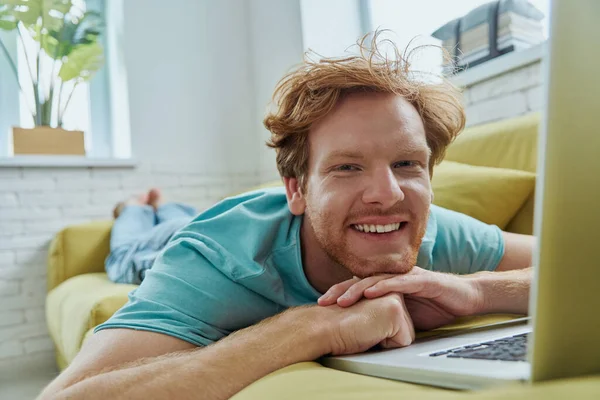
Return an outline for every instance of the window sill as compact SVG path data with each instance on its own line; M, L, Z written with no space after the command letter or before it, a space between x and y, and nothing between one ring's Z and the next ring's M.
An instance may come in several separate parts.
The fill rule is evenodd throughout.
M89 167L102 168L135 168L138 162L133 158L126 158L122 159L114 158L90 158L83 156L54 156L32 155L30 156L0 157L0 168L13 168L26 167L41 168L46 167L85 168Z

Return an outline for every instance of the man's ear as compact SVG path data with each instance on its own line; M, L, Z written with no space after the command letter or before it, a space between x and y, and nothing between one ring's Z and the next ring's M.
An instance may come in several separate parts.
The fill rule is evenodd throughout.
M292 214L299 216L303 214L306 208L306 204L304 196L302 192L297 178L290 178L284 177L283 179L286 191L286 195L289 208Z

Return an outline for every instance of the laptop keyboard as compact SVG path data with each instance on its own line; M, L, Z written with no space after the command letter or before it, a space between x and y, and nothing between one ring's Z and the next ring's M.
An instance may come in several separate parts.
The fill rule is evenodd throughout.
M430 354L431 357L445 356L451 358L463 358L489 360L516 361L526 361L528 333L527 333L485 342L433 353Z

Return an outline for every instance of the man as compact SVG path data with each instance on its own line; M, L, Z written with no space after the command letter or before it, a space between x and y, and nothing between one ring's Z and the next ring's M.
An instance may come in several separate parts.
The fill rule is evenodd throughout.
M276 90L278 110L264 120L272 135L270 146L277 149L277 164L286 188L251 192L225 200L197 217L173 237L137 290L130 295L130 302L98 329L66 371L46 389L41 398L228 398L254 381L279 368L326 354L345 354L363 351L377 344L387 347L407 346L413 341L415 329L428 329L445 324L459 316L498 312L527 313L532 238L508 233L460 214L433 206L430 180L434 165L442 159L445 149L464 126L464 116L457 90L447 83L424 83L411 79L406 63L387 61L377 50L375 39L362 55L341 60L308 61L283 79Z

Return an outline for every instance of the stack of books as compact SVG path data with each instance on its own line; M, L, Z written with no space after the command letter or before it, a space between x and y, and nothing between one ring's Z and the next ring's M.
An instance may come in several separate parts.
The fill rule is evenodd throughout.
M461 18L456 19L446 24L434 32L432 36L442 40L442 46L454 57L443 65L446 70L462 70L482 63L503 54L531 47L544 41L543 27L541 21L545 15L526 0L501 0L485 4L473 10ZM490 37L490 29L493 22L492 18L497 18L497 33L496 37ZM493 47L490 39L495 40L497 52L493 52Z

